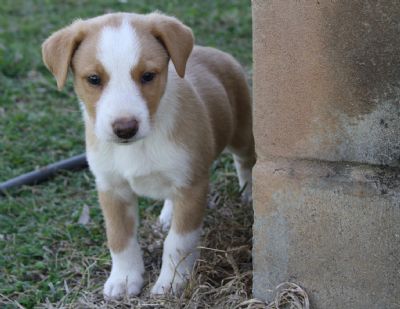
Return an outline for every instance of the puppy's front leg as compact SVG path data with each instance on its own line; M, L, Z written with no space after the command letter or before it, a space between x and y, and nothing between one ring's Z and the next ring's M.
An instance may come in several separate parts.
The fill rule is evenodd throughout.
M137 295L141 290L143 283L144 264L143 263L141 250L137 240L136 230L138 222L137 213L137 197L132 193L126 194L125 191L123 195L107 191L99 192L99 198L101 206L105 219L108 243L112 259L112 268L111 273L104 286L104 296L107 298L120 298L126 295Z
M163 253L161 273L157 281L150 292L153 294L165 294L170 292L179 293L187 280L190 276L195 261L198 255L198 250L196 249L201 232L201 227L203 219L206 202L208 186L208 180L187 188L182 188L172 201L174 210L171 228L165 240Z

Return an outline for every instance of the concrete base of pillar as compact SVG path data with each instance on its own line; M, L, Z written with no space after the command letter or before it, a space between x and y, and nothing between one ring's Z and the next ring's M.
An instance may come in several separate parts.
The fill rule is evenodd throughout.
M312 161L275 160L260 162L254 170L256 180L254 191L255 208L254 239L254 296L268 301L272 300L274 288L281 282L289 281L297 283L308 292L313 308L400 308L400 173L398 169L339 163L324 163Z

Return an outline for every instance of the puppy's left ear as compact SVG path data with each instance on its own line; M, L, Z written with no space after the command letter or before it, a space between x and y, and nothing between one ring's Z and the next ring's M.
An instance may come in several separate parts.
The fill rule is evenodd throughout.
M175 67L177 73L182 79L185 74L186 64L194 45L194 38L191 29L175 18L158 13L152 13L148 15L151 25L151 33L164 45Z

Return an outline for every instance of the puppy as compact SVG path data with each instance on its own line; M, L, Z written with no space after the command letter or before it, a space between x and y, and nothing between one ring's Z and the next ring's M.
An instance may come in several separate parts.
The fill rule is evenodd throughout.
M151 294L162 294L180 291L189 277L196 258L209 183L209 169L214 159L225 149L232 153L243 193L247 199L251 197L251 173L256 159L252 129L251 99L243 70L231 56L215 49L195 46L192 31L175 18L157 13L142 15L127 13L116 13L85 20L79 20L53 34L42 44L43 61L55 77L59 89L63 89L69 68L73 71L75 91L81 102L85 125L86 151L90 168L95 177L99 200L105 220L108 243L112 259L111 273L104 286L105 298L116 298L140 293L143 283L144 266L140 247L137 240L137 229L139 222L136 197L140 195L165 201L160 220L164 227L171 226L164 243L161 273L151 290Z

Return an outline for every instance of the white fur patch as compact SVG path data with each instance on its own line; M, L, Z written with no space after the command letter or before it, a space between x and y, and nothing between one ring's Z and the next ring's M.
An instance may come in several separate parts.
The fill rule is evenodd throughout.
M239 184L241 191L244 187L242 194L243 201L247 203L251 201L252 199L252 169L250 168L244 168L240 162L240 158L239 158L235 155L233 155L234 159L234 164L237 172L239 183Z
M168 231L170 227L172 219L173 213L173 204L171 200L168 199L166 200L165 201L159 217L159 222L163 231Z
M202 229L200 228L192 232L185 234L178 234L172 228L170 231L164 243L164 248L163 252L161 273L157 281L151 290L151 293L156 295L170 293L170 292L179 293L190 276L194 265L194 263L198 256L198 250L196 249Z
M97 103L97 113L95 127L95 134L100 140L107 141L112 141L117 139L112 130L112 125L117 119L124 118L135 118L139 123L139 129L133 140L136 140L144 137L149 133L150 127L148 107L137 86L131 76L131 71L138 62L141 49L140 41L134 29L127 20L123 20L122 24L118 27L107 27L103 28L100 37L97 54L97 58L102 64L104 68L109 75L109 81Z
M122 252L114 253L111 249L112 263L112 269L109 277L104 286L104 297L113 299L124 297L125 295L132 296L139 294L143 285L143 279L144 267L141 250L136 238L137 237L132 237L127 247Z

